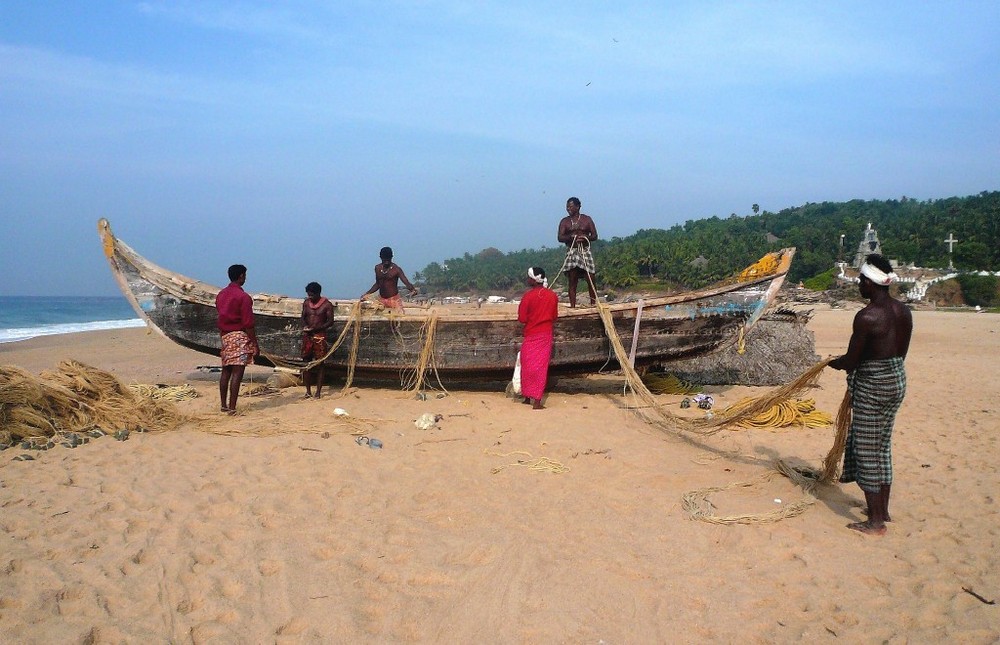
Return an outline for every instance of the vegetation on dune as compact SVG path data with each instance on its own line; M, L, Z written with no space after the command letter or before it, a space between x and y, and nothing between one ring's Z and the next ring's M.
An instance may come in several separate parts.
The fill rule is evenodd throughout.
M948 245L943 242L952 233L958 241L950 258L957 269L1000 271L1000 190L971 196L922 201L910 199L811 203L773 213L752 205L753 215L694 219L667 229L643 229L627 237L595 241L593 249L598 268L597 285L600 290L640 288L651 291L678 288L699 288L727 277L757 260L766 252L793 246L798 249L788 277L794 283L807 280L816 288L832 280L831 268L840 256L850 262L869 222L878 232L885 256L927 268L943 268L949 265ZM507 292L520 289L525 266L542 266L554 280L566 254L563 246L505 252L493 248L430 264L414 275L431 291L470 292Z
M988 308L1000 306L1000 281L997 276L989 275L963 274L958 276L957 280L961 287L962 293L967 304L971 306L979 306Z

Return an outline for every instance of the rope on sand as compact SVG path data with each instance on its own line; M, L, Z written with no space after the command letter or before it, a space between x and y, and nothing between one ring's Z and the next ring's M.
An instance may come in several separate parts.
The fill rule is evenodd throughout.
M526 457L525 459L519 459L515 462L495 467L491 471L492 474L496 474L508 467L515 466L522 466L534 471L549 472L556 474L562 474L568 472L570 468L557 461L544 457L535 458L529 453L525 451L514 451L506 453L498 453L485 449L484 454L497 457L509 457L513 455L522 455Z
M824 473L804 475L778 459L774 461L770 472L755 480L733 484L723 488L702 489L685 495L685 507L693 519L722 523L755 523L772 522L798 514L816 500L812 493L818 482L827 483L835 476L838 461L843 452L843 442L839 439L842 432L844 437L850 422L843 413L846 403L842 403L837 419L838 438L825 459ZM610 309L605 303L597 302L598 310L611 345L625 377L626 387L640 404L631 406L640 418L653 427L673 433L688 432L704 437L712 435L731 425L751 419L806 390L815 387L820 375L831 359L823 360L807 370L794 381L748 403L728 415L721 414L708 419L688 419L673 414L659 404L628 361L627 354L615 329ZM790 478L804 490L803 498L776 511L762 514L747 514L725 519L715 516L700 503L708 494L735 487L753 486L768 480L776 474L781 474ZM849 414L850 408L848 401L846 407Z
M152 399L161 400L180 401L199 397L197 391L191 386L187 384L174 386L170 386L162 384L151 385L143 384L130 384L129 388L138 395Z
M682 505L692 519L717 524L757 524L774 522L801 514L817 500L813 493L817 485L816 481L791 468L781 460L776 460L773 469L763 473L755 479L743 482L732 483L721 487L710 487L688 492L682 498ZM727 516L719 516L710 510L711 504L707 497L712 493L738 488L747 488L769 481L779 474L785 476L804 490L804 496L795 502L784 505L778 509L764 513Z

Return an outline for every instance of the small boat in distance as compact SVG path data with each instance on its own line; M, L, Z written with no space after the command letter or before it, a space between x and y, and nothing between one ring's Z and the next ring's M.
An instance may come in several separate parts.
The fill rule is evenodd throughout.
M510 379L523 333L514 304L498 304L488 307L407 307L402 314L374 306L362 310L359 322L361 327L353 368L355 377L398 382L403 371L416 368L427 346L427 324L433 323L432 346L434 368L443 382L476 379ZM628 349L636 367L660 365L713 352L736 342L756 323L775 298L787 274L795 249L788 248L768 254L730 279L704 289L601 306L610 316L623 347ZM167 338L193 350L219 356L221 343L216 324L215 298L220 288L153 265L114 235L107 219L97 222L103 248L119 286L140 317ZM561 308L554 329L554 347L549 371L556 374L582 374L618 365L598 307ZM302 298L252 292L256 330L262 353L258 364L302 367L305 363L300 357ZM344 342L325 360L327 373L347 373L351 365L351 343ZM331 341L341 334L356 308L357 300L335 300L335 325L330 334Z

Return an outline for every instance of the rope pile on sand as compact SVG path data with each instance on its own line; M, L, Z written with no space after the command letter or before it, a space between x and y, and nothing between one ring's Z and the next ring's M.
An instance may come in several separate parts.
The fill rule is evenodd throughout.
M772 407L750 418L743 418L731 425L743 428L771 429L795 426L813 428L826 427L832 424L834 419L830 414L816 409L814 399L796 399L781 400ZM740 400L724 409L721 414L726 417L738 415L743 408L753 404L755 399L748 397Z
M9 445L18 440L36 437L52 437L61 434L99 429L109 433L119 430L155 431L172 429L185 419L170 401L147 398L134 391L112 374L73 360L60 362L56 371L48 371L36 376L16 366L0 366L0 443Z
M130 384L129 388L138 395L151 399L177 401L192 399L198 397L197 391L191 386L186 384L182 385L172 386L161 384L150 385L146 384Z

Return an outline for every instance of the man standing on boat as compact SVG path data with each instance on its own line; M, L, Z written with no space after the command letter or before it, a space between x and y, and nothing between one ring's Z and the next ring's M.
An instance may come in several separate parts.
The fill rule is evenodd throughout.
M216 306L218 317L217 326L221 335L221 354L222 368L220 380L221 411L230 414L235 414L239 390L246 367L259 353L259 347L256 335L251 296L244 291L242 287L246 280L247 268L239 263L229 267L228 272L230 284L219 292L216 297Z
M890 521L888 507L892 481L891 438L895 417L906 392L906 379L904 363L912 333L912 314L906 306L889 295L889 286L896 277L889 262L881 255L874 254L868 256L861 268L859 287L861 295L871 302L856 314L847 353L829 363L830 368L848 371L848 387L851 397L852 419L847 438L841 482L857 482L866 497L868 516L867 521L849 524L848 528L867 534L881 535L886 532L885 522Z
M307 361L320 361L317 365L305 370L302 374L306 389L306 398L312 398L311 387L314 382L316 386L315 398L320 399L324 376L325 359L328 348L327 341L327 332L334 322L334 306L326 297L321 296L321 285L316 282L310 282L305 288L307 296L303 303L302 314L303 333L302 352L302 358Z
M558 296L548 288L544 270L539 267L530 267L527 272L527 282L529 289L522 297L518 310L518 321L524 325L523 333L524 337L520 352L520 366L521 392L524 397L523 403L532 405L534 409L543 409L542 401L547 380L548 369L553 347L553 324L558 316Z
M403 312L403 302L398 289L398 281L402 280L412 296L420 291L410 283L402 269L392 261L393 255L392 249L388 246L382 248L380 252L381 263L375 266L375 284L360 298L364 299L368 295L378 290L381 303L387 308Z
M583 276L587 281L591 306L595 305L597 297L594 281L596 269L590 246L592 242L598 239L596 227L591 217L580 212L581 202L577 197L570 197L566 204L567 216L560 221L557 238L559 242L567 245L568 249L564 266L568 281L568 290L570 307L576 307L577 281Z

